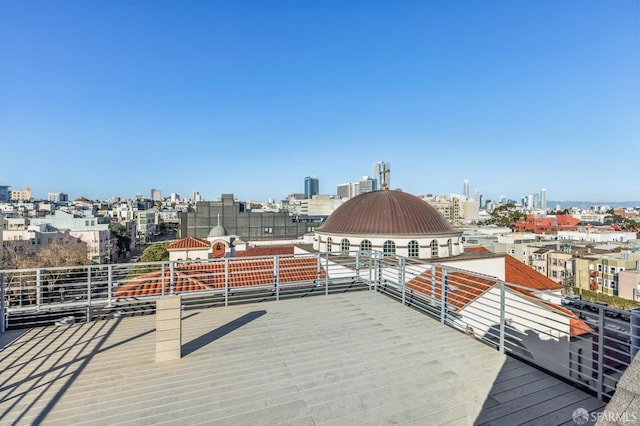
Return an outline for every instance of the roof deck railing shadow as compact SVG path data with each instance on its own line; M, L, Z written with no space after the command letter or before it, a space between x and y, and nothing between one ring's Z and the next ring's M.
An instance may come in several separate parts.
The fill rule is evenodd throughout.
M393 299L500 351L524 360L565 380L607 402L615 391L616 385L640 345L640 318L635 314L583 301L579 314L562 304L562 295L508 282L492 277L445 265L370 251L231 258L204 261L95 265L74 267L0 270L0 331L53 324L61 318L72 316L76 322L91 322L99 319L154 313L156 299L165 295L182 294L183 309L230 306L235 304L271 301L357 290L376 291ZM188 354L219 337L226 330L216 329L186 344L183 350Z

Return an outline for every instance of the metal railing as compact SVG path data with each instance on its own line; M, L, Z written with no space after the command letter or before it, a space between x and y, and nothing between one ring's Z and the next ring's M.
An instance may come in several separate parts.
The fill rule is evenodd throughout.
M609 400L615 391L617 383L640 347L640 312L619 310L605 305L565 297L559 293L535 290L530 287L506 282L495 278L444 265L430 264L393 256L385 256L380 263L380 280L374 284L377 290L452 327L469 336L538 367L573 384L605 401Z
M164 262L11 270L0 270L0 331L13 328L50 325L70 317L75 321L89 321L126 315L137 315L155 312L155 298L170 294L182 294L184 309L200 308L319 295L356 290L375 290L497 349L535 365L605 400L611 397L618 381L640 346L640 316L633 311L623 311L603 305L565 298L561 294L539 291L484 275L444 265L373 252L349 252L235 258L187 262Z
M353 256L309 254L231 258L202 261L183 261L117 264L28 269L0 270L0 277L2 296L0 300L0 332L6 329L50 325L73 315L73 321L86 321L122 315L138 315L153 312L156 298L171 294L183 294L185 309L280 299L312 294L327 294L339 291L369 289L372 278L360 264L366 256L359 253Z

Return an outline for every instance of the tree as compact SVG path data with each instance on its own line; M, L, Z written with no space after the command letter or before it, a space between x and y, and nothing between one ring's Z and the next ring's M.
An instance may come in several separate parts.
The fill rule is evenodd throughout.
M69 286L73 287L86 272L78 268L63 268L89 264L87 244L67 234L65 238L47 245L35 252L23 250L24 246L17 246L9 252L13 268L19 269L36 268L41 268L41 281L46 291L43 297L51 297L55 294L60 294L60 299L63 300L63 295ZM24 284L25 279L23 273L7 274L7 287L10 288L15 285L20 286ZM27 303L34 303L36 298L35 287L31 283L25 295L20 297L27 297Z
M111 236L116 239L116 244L117 256L119 257L123 255L130 250L131 240L131 236L129 232L126 227L121 224L115 224L111 230Z
M152 262L169 261L169 253L166 247L168 243L155 243L157 244L152 244L147 247L142 254L141 259L142 262Z

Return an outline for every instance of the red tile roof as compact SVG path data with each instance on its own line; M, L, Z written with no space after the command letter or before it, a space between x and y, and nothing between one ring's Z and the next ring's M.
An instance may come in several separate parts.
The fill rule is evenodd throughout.
M562 286L549 278L523 263L519 261L511 255L505 254L505 281L509 283L516 284L533 290L544 291L556 291L562 289ZM465 247L465 251L469 251L485 253L492 253L487 248L480 246Z
M469 274L455 272L447 274L447 282L450 287L447 294L448 302L456 308L456 312L460 310L483 294L496 284L496 281L476 277ZM437 266L435 276L435 286L432 285L432 272L428 271L410 281L406 286L411 289L432 297L438 300L442 300L442 268Z
M261 256L270 256L283 255L294 254L294 246L288 245L290 246L271 246L251 247L246 250L242 251L236 251L235 257Z
M211 243L205 240L193 237L186 237L179 240L172 242L167 245L167 250L179 250L199 248L211 248Z
M516 284L533 290L544 291L556 291L562 289L562 285L557 283L518 260L512 256L506 254L505 259L505 282Z
M450 287L447 296L448 303L458 312L498 284L499 281L459 272L447 273L447 283ZM561 313L569 319L570 335L577 336L595 331L569 310L541 299L529 290L505 283L508 290L519 293L527 300L545 308ZM410 289L437 300L442 300L442 267L436 267L435 274L435 285L432 284L432 271L428 271L410 281L406 286Z
M178 263L174 268L174 281L176 293L220 289L225 288L225 261L202 263ZM230 288L265 285L273 285L275 273L274 268L274 258L265 259L229 259L228 284ZM156 296L169 293L169 269L165 269L143 274L130 280L117 290L114 294L115 298L148 296ZM307 258L279 257L278 269L280 283L310 282L327 277L325 269L319 266L317 258Z
M491 253L491 251L485 247L483 246L472 246L470 247L465 247L465 251L479 252L484 253Z

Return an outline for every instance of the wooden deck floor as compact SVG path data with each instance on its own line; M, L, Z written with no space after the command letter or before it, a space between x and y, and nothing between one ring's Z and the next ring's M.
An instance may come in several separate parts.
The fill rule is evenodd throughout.
M527 424L575 424L571 418L575 409L602 410L604 404L567 384L503 354L386 297L367 291L183 312L183 356L181 360L155 363L154 316L123 318L83 324L32 329L20 335L8 334L0 337L4 343L0 355L0 425L50 424L55 425L154 425L158 424L287 425L488 424L506 425Z

